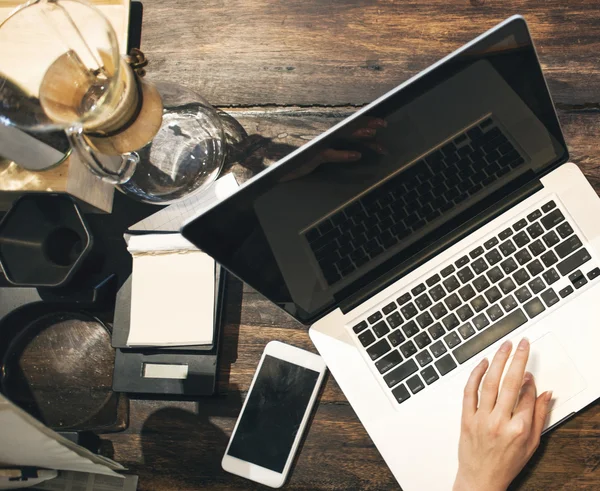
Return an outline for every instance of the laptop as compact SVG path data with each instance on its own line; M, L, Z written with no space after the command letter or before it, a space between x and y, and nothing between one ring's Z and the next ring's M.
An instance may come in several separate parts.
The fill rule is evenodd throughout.
M504 340L528 337L532 345L528 369L535 375L538 391L553 390L552 409L545 427L547 431L584 408L600 395L600 361L595 350L599 342L600 292L600 199L569 155L525 20L515 15L386 94L245 183L239 190L182 227L182 235L309 328L310 337L403 490L450 490L457 470L462 391L472 368L484 357L491 357Z

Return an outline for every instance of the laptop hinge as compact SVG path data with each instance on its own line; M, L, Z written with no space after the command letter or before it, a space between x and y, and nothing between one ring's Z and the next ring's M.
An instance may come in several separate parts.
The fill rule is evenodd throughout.
M393 283L439 254L470 234L540 190L544 188L539 178L519 187L505 197L466 222L463 226L448 234L418 254L411 257L370 283L355 293L349 296L338 305L341 311L345 314L354 309Z

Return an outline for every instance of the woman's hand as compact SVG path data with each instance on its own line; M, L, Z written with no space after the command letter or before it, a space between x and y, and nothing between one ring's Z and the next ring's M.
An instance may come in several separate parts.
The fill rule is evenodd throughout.
M541 435L547 416L552 393L545 392L536 398L536 389L532 374L525 371L530 349L529 341L522 339L518 346L500 390L500 383L505 366L511 352L512 344L507 340L495 355L487 373L488 362L485 358L472 372L464 391L463 407L459 448L459 468L454 486L454 491L476 490L481 491L504 491L523 468L538 447ZM477 394L483 378L481 395Z

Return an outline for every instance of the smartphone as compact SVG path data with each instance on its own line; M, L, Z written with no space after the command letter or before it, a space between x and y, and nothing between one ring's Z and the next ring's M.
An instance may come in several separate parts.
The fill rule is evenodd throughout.
M282 487L286 479L315 402L326 371L325 363L319 355L273 340L266 346L253 379L222 461L223 470L274 488Z

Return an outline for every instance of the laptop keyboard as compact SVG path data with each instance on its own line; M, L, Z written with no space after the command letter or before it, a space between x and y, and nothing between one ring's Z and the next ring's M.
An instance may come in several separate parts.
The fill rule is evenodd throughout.
M491 118L487 118L420 160L408 169L399 173L338 212L307 231L305 235L328 284L332 285L407 237L514 168L524 163L523 158Z
M395 301L387 302L378 310L354 325L352 329L399 404L425 389L495 342L560 302L577 290L600 276L600 269L594 266L591 257L572 227L554 201L549 201L496 235L484 241L465 255L441 268L424 281L398 296Z

